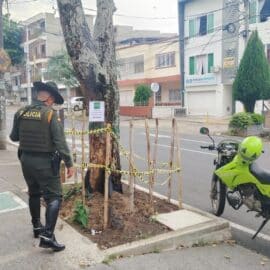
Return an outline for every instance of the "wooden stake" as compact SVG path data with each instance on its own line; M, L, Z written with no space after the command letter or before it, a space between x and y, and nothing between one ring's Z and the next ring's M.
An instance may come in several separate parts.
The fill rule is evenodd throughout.
M129 128L130 126L129 133L129 173L130 171L129 178L129 186L130 204L130 212L133 212L134 210L134 178L133 169L134 171L133 162L133 123L132 119L129 123Z
M181 157L179 141L180 137L179 136L179 132L177 122L177 120L175 124L176 134L176 151L177 155L176 158L176 166L179 168L181 168ZM180 209L184 208L182 206L183 186L182 175L182 171L180 171L178 172L179 186L179 207Z
M85 164L85 144L84 137L86 118L86 112L87 111L83 110L83 114L82 129L81 142L82 158L82 164ZM85 189L84 172L85 168L82 167L81 173L82 187L82 198L83 204L85 207Z
M169 168L171 171L173 167L174 155L174 151L175 135L175 118L173 118L172 121L172 129L171 142L170 159L169 164ZM171 199L172 183L172 174L170 171L169 175L168 186L168 201L169 203Z
M61 183L65 183L66 179L65 166L65 164L63 160L60 162L60 175Z
M73 161L75 165L77 161L76 146L76 140L75 142L76 137L75 134L72 134L72 151ZM74 112L73 110L71 118L72 120L72 131L75 132L75 121L74 117L75 118ZM78 183L78 171L76 165L75 168L74 177L75 183Z
M110 174L108 170L106 170L105 173L104 193L104 229L106 229L108 225L109 207L109 184L109 178ZM107 169L110 165L111 153L111 136L109 131L107 131L106 134L106 152L105 165ZM112 127L111 126L110 124L107 124L107 128L108 130Z
M146 133L147 149L147 155L148 167L148 171L151 171L151 156L150 143L150 139L149 128L148 119L145 119L145 127ZM150 206L152 206L153 202L153 191L151 181L152 177L150 173L149 178L149 184L148 182L149 188L150 202Z
M156 117L155 122L156 126L155 133L154 148L153 157L152 170L153 168L154 172L151 176L151 182L150 180L151 188L153 190L155 182L156 182L156 176L157 176L156 172L156 168L157 152L158 137L159 131L159 122L157 118Z

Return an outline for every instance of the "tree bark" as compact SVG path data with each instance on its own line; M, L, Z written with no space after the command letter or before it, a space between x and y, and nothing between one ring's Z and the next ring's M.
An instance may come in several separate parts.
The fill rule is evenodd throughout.
M97 15L94 33L94 37L92 37L84 15L81 0L57 0L62 28L68 53L70 56L77 78L80 83L83 95L87 98L87 107L89 102L93 100L105 101L105 122L111 124L114 132L119 136L119 94L117 84L117 79L115 49L113 25L113 15L115 8L113 0L97 0ZM106 143L105 133L100 135L90 135L90 162L97 164L105 164L105 157ZM91 169L90 174L90 184L94 191L103 191L105 174L103 169ZM112 139L111 163L112 168L120 169L120 162L119 149L117 140ZM120 175L113 174L111 180L113 177L113 182L121 189ZM90 123L89 128L92 129L104 127L104 123Z

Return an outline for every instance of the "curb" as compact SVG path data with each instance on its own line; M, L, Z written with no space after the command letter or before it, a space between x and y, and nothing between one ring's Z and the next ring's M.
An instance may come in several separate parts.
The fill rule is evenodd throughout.
M212 220L202 223L198 224L174 231L155 236L150 238L129 243L117 246L103 251L106 258L121 256L128 256L139 255L167 250L177 249L183 247L191 247L195 245L206 245L207 243L211 243L223 241L228 240L232 238L230 226L229 222L222 218L217 217L185 204L183 204L183 208L197 213L210 218ZM148 190L135 184L135 188L141 191L148 193ZM154 191L153 195L161 199L166 199L166 197L155 192ZM176 205L180 204L175 200L171 200L171 203ZM127 183L126 180L122 182Z
M228 222L218 221L212 221L196 225L183 229L167 233L152 237L148 239L129 243L111 248L104 251L105 257L116 256L122 256L120 257L135 255L139 255L167 250L177 249L183 247L191 247L195 245L205 245L211 242L211 243L223 241L231 239L231 234Z

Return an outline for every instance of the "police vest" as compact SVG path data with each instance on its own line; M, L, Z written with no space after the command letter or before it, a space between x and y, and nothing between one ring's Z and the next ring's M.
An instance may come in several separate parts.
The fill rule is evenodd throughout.
M53 112L53 110L47 107L27 107L29 108L20 112L21 114L19 120L19 133L20 149L25 151L36 152L54 152L55 150L54 143L53 145L50 129L50 124Z

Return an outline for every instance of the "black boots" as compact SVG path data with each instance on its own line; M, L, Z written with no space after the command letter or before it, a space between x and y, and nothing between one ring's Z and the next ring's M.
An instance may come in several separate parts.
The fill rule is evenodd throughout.
M42 224L39 219L33 221L32 219L33 226L33 230L34 238L38 238L41 233L43 232L45 227Z
M44 226L41 224L40 219L40 196L30 196L29 199L29 206L30 212L32 219L33 229L33 233L35 238L38 238L40 234L44 229Z
M65 246L57 242L54 235L54 231L57 220L61 202L60 200L55 200L47 204L46 213L46 223L44 231L40 234L40 242L39 246L43 248L50 248L54 251L61 251L65 249Z

